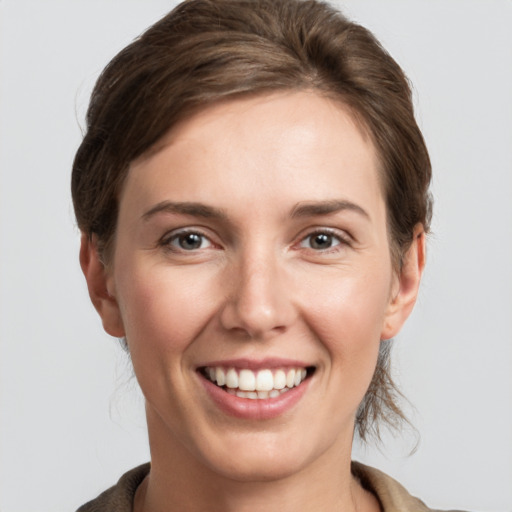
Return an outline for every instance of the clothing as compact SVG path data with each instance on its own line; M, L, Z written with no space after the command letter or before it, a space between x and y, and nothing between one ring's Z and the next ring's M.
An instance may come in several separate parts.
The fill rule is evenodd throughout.
M360 481L362 486L376 496L380 503L383 512L442 512L429 508L420 500L412 496L396 481L384 473L374 468L359 463L352 462L352 472ZM132 512L132 505L136 490L149 472L151 464L147 463L129 471L121 477L118 483L93 500L80 507L76 512Z

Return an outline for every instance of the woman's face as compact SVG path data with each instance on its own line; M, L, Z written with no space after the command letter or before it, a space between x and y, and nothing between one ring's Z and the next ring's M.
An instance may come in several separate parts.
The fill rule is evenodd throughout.
M153 460L166 455L226 476L245 480L277 478L314 467L323 460L349 460L356 411L371 381L381 340L394 336L406 316L401 301L401 280L393 274L386 225L386 208L377 172L377 159L373 146L343 107L312 92L277 94L222 103L202 111L174 128L155 152L133 163L122 191L113 262L104 282L108 292L100 309L106 330L116 336L126 336L135 372L145 396Z

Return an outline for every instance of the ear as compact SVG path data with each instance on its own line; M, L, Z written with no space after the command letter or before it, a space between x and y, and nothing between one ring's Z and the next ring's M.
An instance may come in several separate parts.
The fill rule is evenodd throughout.
M112 277L99 257L96 236L90 237L82 233L80 253L80 264L86 280L91 300L95 308L101 317L104 329L109 334L115 337L121 337L125 336L124 328L118 304L114 294Z
M381 340L385 340L393 338L400 330L408 317L412 311L418 295L419 287L425 264L426 251L425 234L423 226L419 224L414 228L413 240L410 247L403 258L402 266L392 293L391 300L388 307L381 336Z

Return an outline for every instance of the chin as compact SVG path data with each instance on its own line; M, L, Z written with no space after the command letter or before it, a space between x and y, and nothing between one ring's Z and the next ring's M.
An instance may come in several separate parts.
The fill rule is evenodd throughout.
M254 456L241 456L237 461L231 461L227 464L219 465L217 462L212 469L226 478L236 481L249 483L252 482L268 482L282 480L296 474L299 468L307 463L304 461L292 460L291 458L273 457L274 456L267 457L261 454L254 454Z
M221 447L213 453L209 452L206 457L208 461L206 464L219 475L232 480L242 482L265 482L283 480L299 472L303 468L309 465L315 455L304 451L304 443L290 443L289 439L285 441L280 437L270 440L255 439L252 435L250 439L246 439L228 447ZM230 454L229 458L225 454Z

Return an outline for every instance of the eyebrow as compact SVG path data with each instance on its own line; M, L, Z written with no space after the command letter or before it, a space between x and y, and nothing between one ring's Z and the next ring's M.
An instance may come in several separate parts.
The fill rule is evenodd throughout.
M369 220L370 220L370 215L360 206L352 202L345 200L329 200L327 201L300 203L292 210L292 218L304 217L320 215L327 215L337 213L346 210L352 211L359 214Z
M227 215L223 210L200 203L194 202L182 202L162 201L143 214L141 217L145 222L158 213L171 213L227 221ZM293 208L291 214L291 218L296 218L325 215L333 214L346 210L353 211L370 220L369 214L363 208L356 204L346 200L329 200L325 201L300 203Z
M191 202L180 202L162 201L143 214L141 218L146 221L158 213L170 213L194 216L197 217L208 218L222 220L227 220L227 216L224 211L201 203Z

